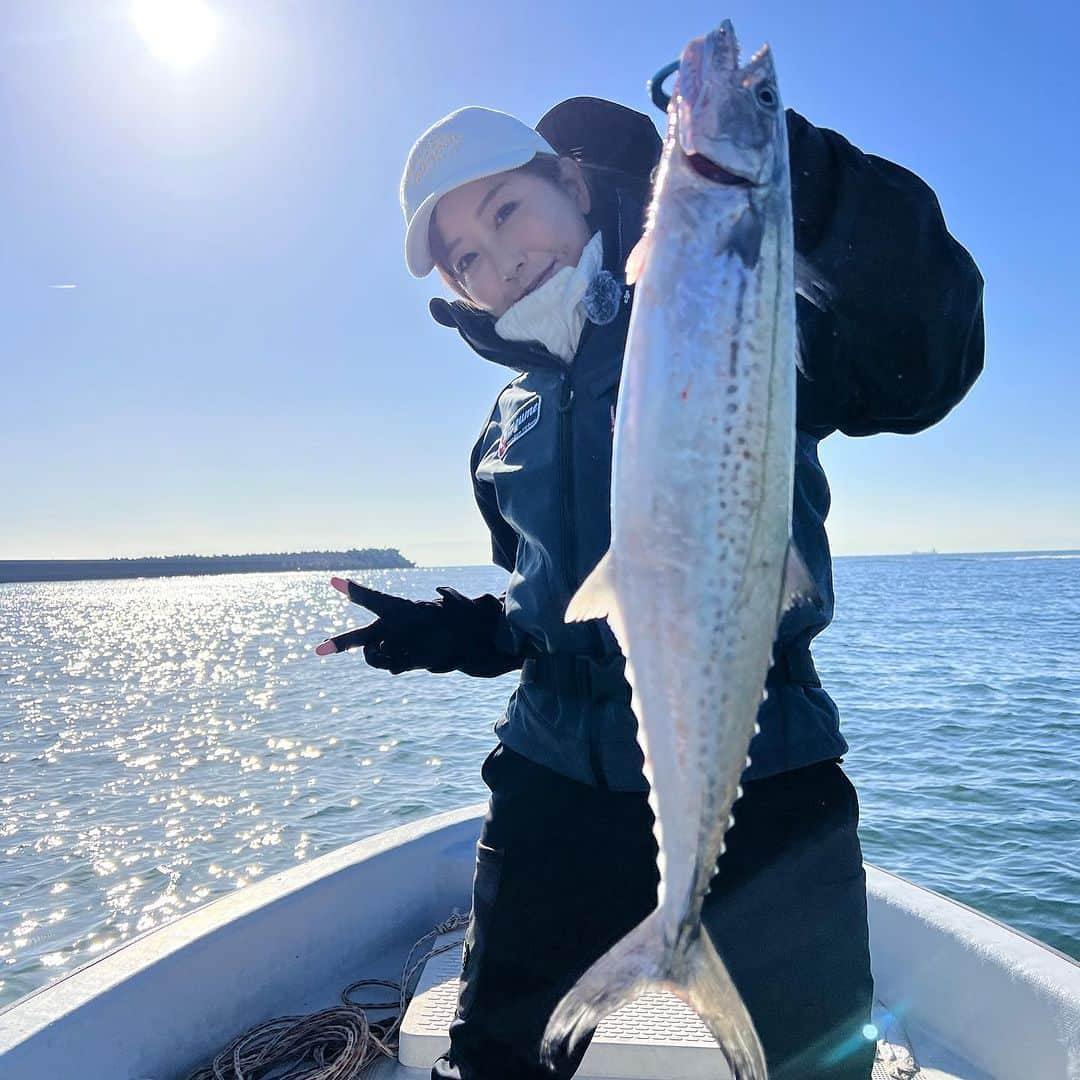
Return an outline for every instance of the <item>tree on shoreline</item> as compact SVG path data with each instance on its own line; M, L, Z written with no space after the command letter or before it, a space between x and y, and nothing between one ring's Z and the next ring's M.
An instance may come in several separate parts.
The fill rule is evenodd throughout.
M283 572L302 570L325 570L402 569L416 566L396 549L358 548L341 551L318 551L232 555L184 555L132 557L91 560L20 560L0 561L0 583L42 581L65 581L232 573Z

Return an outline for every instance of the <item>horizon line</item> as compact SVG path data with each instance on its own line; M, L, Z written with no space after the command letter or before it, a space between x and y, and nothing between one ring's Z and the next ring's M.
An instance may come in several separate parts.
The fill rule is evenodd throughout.
M137 561L143 559L177 559L186 558L209 559L224 559L266 556L321 555L372 552L395 552L407 559L400 547L356 547L346 549L334 548L275 551L202 554L186 553L127 555L108 555L69 557L16 556L0 558L0 563L26 562L53 563L68 562ZM946 550L932 549L901 552L832 553L832 559L853 558L895 558L970 555L1016 554L1080 554L1080 548L1021 548ZM432 562L417 564L416 568L452 566L495 567L492 563Z

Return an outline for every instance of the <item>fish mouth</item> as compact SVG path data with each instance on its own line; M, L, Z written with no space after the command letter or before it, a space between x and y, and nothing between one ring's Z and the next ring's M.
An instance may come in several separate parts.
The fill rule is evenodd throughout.
M753 180L725 169L701 153L695 153L683 154L691 168L700 175L713 182L728 186L737 186L750 187L754 186Z
M725 18L717 29L705 36L705 44L711 66L719 72L733 72L738 69L740 57L740 46L731 20Z

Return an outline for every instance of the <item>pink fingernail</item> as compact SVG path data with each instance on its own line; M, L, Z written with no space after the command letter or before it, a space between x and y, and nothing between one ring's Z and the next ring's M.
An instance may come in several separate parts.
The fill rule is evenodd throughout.
M348 592L348 584L344 579L337 577L331 577L331 583L334 588L340 592L347 594Z
M322 656L334 654L337 650L336 647L332 641L327 640L319 644L315 649L316 654Z

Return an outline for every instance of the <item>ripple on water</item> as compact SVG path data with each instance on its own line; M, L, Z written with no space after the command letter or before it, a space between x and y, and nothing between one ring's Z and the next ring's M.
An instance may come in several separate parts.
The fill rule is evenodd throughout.
M326 574L293 574L0 586L0 1003L9 1001L87 961L110 946L252 881L385 828L487 797L478 768L493 743L492 728L514 684L514 675L490 681L412 672L395 678L367 667L358 655L316 658L315 643L354 624L358 612L329 587ZM814 648L822 678L840 706L851 753L845 763L859 790L866 858L1001 918L1073 955L1079 955L1080 847L1074 824L1080 814L1080 645L1066 632L1080 607L1080 564L1073 560L942 558L836 560L837 619ZM474 595L503 588L505 576L492 568L454 568L353 574L378 588L425 598L444 582Z

